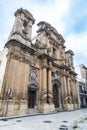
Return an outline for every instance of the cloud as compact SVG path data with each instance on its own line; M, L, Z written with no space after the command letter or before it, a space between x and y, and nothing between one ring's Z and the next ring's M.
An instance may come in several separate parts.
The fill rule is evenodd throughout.
M4 1L0 1L0 5L1 9L0 14L1 19L0 20L0 48L2 48L6 42L13 25L15 17L14 18L14 13L18 8L22 7L25 9L29 10L33 15L36 20L35 24L33 27L33 34L34 36L37 29L37 23L41 21L46 21L48 22L57 29L58 32L62 34L66 42L65 43L67 49L71 49L74 51L75 55L75 64L83 63L87 63L86 59L87 55L87 47L86 43L87 39L87 1L79 0L43 0L45 1L39 0L9 0L7 4L7 0L2 0Z
M63 34L66 28L66 21L65 23L66 19L65 21L64 18L68 13L71 8L71 0L65 0L67 1L63 0L46 0L48 1L44 4L46 5L38 5L32 4L33 7L32 12L33 13L36 20L36 24L34 25L33 31L34 33L37 29L37 26L35 25L40 21L46 21L50 23L50 24L56 28L59 33Z
M36 19L36 23L33 27L33 34L35 34L35 32L37 29L37 28L36 24L41 21L43 20L48 22L52 24L52 26L53 26L57 29L59 33L63 33L65 26L65 24L63 20L62 22L62 17L68 13L70 6L70 0L46 0L43 2L39 0L31 0L33 1L29 0L14 0L16 1L9 0L7 5L6 2L8 1L4 0L2 1L0 1L1 9L0 14L1 20L1 24L0 26L1 30L0 32L1 40L0 44L3 44L4 45L11 30L14 22L14 13L18 8L23 7L23 8L28 10L33 14L35 19Z
M71 49L70 48L74 51L75 57L74 55L75 65L78 65L82 63L85 64L87 64L87 32L82 33L84 32L78 34L76 33L71 34L67 37L66 38L66 43L65 43L67 47L67 49Z
M46 7L41 7L42 9L42 11L40 15L40 19L39 20L41 20L41 19L47 21L53 25L58 31L59 33L63 33L65 26L65 22L62 20L63 18L68 12L70 8L70 0L65 0L67 1L63 0L55 0L50 2L49 2L44 6Z
M66 38L66 44L67 48L70 48L71 46L72 50L74 50L76 52L83 52L87 50L87 32L82 33L84 32L78 34L74 33L72 34L67 37Z

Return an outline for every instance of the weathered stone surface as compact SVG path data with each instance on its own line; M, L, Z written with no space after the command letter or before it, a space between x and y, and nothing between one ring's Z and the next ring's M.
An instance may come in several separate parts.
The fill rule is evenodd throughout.
M46 22L41 22L38 24L39 28L40 29L36 32L38 33L34 40L35 40L35 44L32 44L31 37L31 30L32 26L34 23L34 19L32 15L32 14L25 10L21 9L20 9L15 13L16 19L14 25L9 37L8 41L5 46L8 50L7 60L3 83L2 88L2 98L3 116L16 115L21 114L25 114L29 111L27 110L33 108L37 108L39 112L47 113L56 111L55 110L55 108L59 110L60 109L66 110L77 109L78 100L77 98L76 77L76 73L74 72L73 53L71 50L65 52L65 47L64 43L65 41L61 35L56 30L56 29ZM11 93L8 95L7 91L9 87L11 89ZM7 100L9 100L9 102L7 108L6 107ZM24 32L22 29L23 26Z

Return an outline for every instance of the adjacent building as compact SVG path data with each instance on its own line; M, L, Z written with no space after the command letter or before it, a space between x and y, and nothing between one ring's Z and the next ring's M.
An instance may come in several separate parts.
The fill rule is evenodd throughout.
M15 13L15 21L7 42L4 47L8 49L8 50L5 70L2 87L1 92L1 99L2 97L1 104L1 111L3 116L9 116L23 114L21 115L26 114L30 112L30 109L35 109L39 112L45 113L54 112L60 110L71 110L78 109L78 101L77 86L77 82L76 78L77 74L75 73L73 59L74 54L72 50L65 51L65 44L64 46L65 41L61 34L59 34L55 28L48 23L44 21L39 22L37 25L38 27L37 34L34 38L34 43L32 40L32 27L35 22L35 20L32 14L28 11L21 8L22 9L18 9Z
M79 64L79 70L80 74L79 72L80 75L77 77L79 77L78 82L78 94L79 100L80 108L84 108L87 107L87 67L85 65L81 64L80 66Z

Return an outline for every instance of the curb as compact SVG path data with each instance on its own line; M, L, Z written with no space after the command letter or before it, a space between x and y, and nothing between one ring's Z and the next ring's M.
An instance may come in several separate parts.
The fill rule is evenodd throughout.
M17 118L22 118L32 116L40 116L38 115L42 116L40 115L46 115L55 114L63 112L69 112L78 110L77 108L76 110L72 110L64 111L57 111L50 113L36 113L23 115L14 116L6 117L0 117L0 121L3 120L4 121Z
M37 113L24 115L14 116L6 117L2 117L1 116L0 121L3 120L4 121L17 118L22 118L31 116L35 116L42 115L40 116L44 115L57 114L59 112L54 112L56 113Z

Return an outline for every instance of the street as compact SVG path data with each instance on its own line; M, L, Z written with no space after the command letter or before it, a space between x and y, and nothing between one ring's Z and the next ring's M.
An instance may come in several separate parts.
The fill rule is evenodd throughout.
M19 118L7 119L6 120L1 118L0 119L0 130L87 130L87 109L78 109L80 110L70 111L64 112L60 112L55 114L41 115L31 116Z

